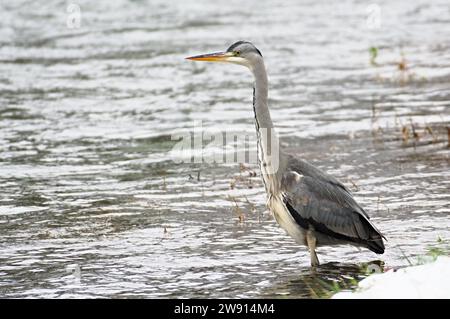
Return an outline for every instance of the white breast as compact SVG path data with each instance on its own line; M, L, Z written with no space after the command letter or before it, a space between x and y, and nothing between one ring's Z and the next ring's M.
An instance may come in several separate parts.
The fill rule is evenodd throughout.
M287 209L280 196L270 196L267 203L270 210L273 214L277 222L297 243L302 245L306 245L306 240L305 238L306 234L304 230L297 224L292 216Z

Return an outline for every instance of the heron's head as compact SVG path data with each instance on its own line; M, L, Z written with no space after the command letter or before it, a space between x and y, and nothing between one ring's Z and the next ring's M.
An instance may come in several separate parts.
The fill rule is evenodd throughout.
M222 62L243 65L253 70L253 66L262 60L262 54L252 43L244 41L238 41L230 46L225 52L219 52L194 56L186 58L187 59L197 61Z

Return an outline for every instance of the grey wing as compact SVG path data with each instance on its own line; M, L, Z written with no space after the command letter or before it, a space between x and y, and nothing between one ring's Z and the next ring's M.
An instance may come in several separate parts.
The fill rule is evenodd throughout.
M308 229L312 227L315 231L339 240L346 242L351 242L368 248L377 253L383 253L384 249L383 236L378 230L369 220L366 213L362 209L355 201L349 192L343 187L327 180L314 177L301 175L294 171L288 171L283 176L282 181L285 204L295 221L303 228Z
M315 180L325 183L333 185L340 189L344 191L344 196L346 196L354 207L362 214L368 219L370 219L369 215L365 212L363 208L359 206L353 198L349 189L338 180L334 177L326 173L309 163L305 161L299 159L292 155L287 154L288 158L288 170L299 173L300 175L305 176L311 177Z

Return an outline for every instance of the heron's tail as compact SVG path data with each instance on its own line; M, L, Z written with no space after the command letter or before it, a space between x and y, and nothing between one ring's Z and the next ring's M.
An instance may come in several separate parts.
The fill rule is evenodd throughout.
M384 242L383 241L382 237L378 234L376 235L379 237L375 238L376 237L371 238L366 242L367 248L374 252L378 254L383 254L385 250Z
M375 227L375 225L367 219L363 218L365 222L367 235L367 239L363 240L364 245L369 249L374 252L378 254L383 254L385 250L383 239L386 239L384 235Z

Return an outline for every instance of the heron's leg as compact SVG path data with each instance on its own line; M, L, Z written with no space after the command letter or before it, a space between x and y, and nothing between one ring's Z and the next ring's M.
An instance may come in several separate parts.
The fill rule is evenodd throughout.
M317 255L315 251L316 247L316 238L313 231L312 230L308 230L306 236L307 244L310 252L311 262L311 266L314 267L319 266L319 261Z

